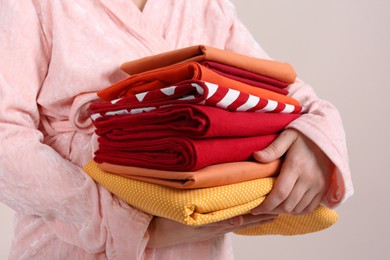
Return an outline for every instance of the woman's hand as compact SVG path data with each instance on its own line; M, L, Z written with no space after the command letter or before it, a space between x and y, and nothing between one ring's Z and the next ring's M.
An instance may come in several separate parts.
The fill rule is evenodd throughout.
M241 229L255 226L267 223L271 221L279 214L305 214L313 211L318 206L326 192L330 183L334 165L324 153L310 140L295 130L289 129L281 133L275 141L265 149L254 153L255 160L265 163L272 162L285 154L284 162L279 175L271 192L260 206L252 210L250 214L239 216L219 222L196 227L185 225L169 219L158 217L154 217L150 224L148 229L150 237L147 247L156 248L170 246L183 243L202 241Z
M314 211L320 203L327 190L330 183L334 165L330 160L314 143L299 132L292 129L288 129L281 133L274 142L261 151L255 152L254 156L256 160L263 163L267 163L277 159L285 154L285 158L280 173L275 182L274 187L270 193L261 205L251 211L253 215L268 214L305 214Z
M210 239L214 237L220 236L230 232L245 228L251 227L267 223L273 220L277 215L265 214L257 216L250 214L239 216L223 221L196 227L182 224L178 222L166 218L158 217L154 217L150 223L148 228L149 236L150 236L147 247L152 248L158 248L170 246L183 243L196 242Z

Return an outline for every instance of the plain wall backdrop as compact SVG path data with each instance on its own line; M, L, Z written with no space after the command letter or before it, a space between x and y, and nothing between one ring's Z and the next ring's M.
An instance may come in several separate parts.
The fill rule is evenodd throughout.
M298 0L293 1L233 0L237 8L239 17L254 35L261 45L274 59L289 62L294 66L300 77L314 88L321 99L329 100L338 108L343 119L349 151L351 169L356 193L344 204L337 208L340 218L334 226L324 231L302 236L284 237L278 236L248 237L232 235L236 259L243 260L261 259L340 260L352 259L361 260L369 259L382 260L390 259L390 217L389 192L390 173L386 166L387 160L390 160L390 131L388 111L390 111L389 97L390 93L390 0L338 0L320 1ZM7 259L12 237L12 211L0 203L0 260Z

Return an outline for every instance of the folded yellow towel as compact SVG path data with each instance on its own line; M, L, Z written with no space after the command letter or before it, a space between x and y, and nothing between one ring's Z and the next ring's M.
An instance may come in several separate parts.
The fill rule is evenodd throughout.
M271 190L273 185L274 178L265 178L228 185L209 188L195 189L189 190L177 189L145 182L138 181L130 179L104 171L92 160L84 166L84 171L95 180L114 194L125 201L130 205L151 215L168 218L184 224L196 226L216 222L247 213L260 204ZM313 213L306 215L299 216L289 215L280 215L271 223L251 228L241 230L235 233L245 235L269 235L273 234L286 235L296 235L319 231L329 227L337 221L338 216L336 211L320 206Z

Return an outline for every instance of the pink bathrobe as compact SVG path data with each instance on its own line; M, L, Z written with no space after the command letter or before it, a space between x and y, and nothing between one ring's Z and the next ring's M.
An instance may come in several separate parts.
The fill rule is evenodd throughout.
M233 259L232 248L228 236L223 236L207 241L152 250L145 247L148 241L148 224L152 217L129 206L98 185L80 169L93 156L93 127L86 110L90 101L96 99L96 91L126 77L118 68L121 63L149 55L197 44L209 45L253 56L269 58L236 17L235 9L228 0L148 0L143 13L129 0L80 0L36 1L22 0L18 1L1 1L0 13L0 201L17 211L15 236L10 259ZM309 112L288 126L297 129L314 141L329 157L336 166L333 182L322 204L334 207L353 194L343 129L338 112L329 102L318 100L311 87L298 79L289 89L291 95L308 108Z

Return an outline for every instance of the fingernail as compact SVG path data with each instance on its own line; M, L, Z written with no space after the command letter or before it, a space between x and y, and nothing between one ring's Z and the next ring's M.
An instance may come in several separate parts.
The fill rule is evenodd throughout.
M253 154L259 156L257 155L261 155L262 151L255 151Z

